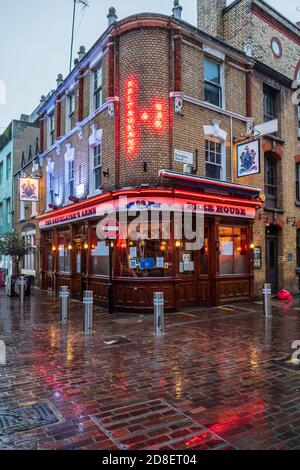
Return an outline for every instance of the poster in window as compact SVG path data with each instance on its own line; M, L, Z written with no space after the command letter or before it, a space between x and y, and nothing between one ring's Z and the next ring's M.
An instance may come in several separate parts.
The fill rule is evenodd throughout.
M234 252L234 243L231 241L227 241L225 242L221 242L220 246L221 256L233 256Z
M237 146L237 176L238 178L256 174L260 173L260 140L253 140L253 141L238 145Z
M21 177L20 180L20 201L33 202L38 202L39 200L39 178Z

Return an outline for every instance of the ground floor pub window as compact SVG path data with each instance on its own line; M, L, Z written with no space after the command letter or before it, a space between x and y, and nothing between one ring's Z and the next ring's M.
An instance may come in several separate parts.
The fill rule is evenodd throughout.
M249 248L248 237L248 231L247 227L219 226L219 271L220 275L241 274L247 274L249 269L248 266L248 252Z
M96 233L96 229L93 229L92 233L91 266L91 274L95 275L99 275L108 276L109 274L109 247L107 242L102 240L98 240Z
M72 245L70 236L69 232L62 232L58 234L58 272L63 272L70 273L71 269L71 255Z

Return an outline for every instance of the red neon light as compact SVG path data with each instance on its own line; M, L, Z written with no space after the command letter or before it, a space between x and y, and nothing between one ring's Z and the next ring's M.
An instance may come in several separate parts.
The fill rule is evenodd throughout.
M154 104L154 121L153 126L155 131L160 132L164 130L165 119L165 115L163 103L160 101L156 101Z
M130 158L136 156L139 150L139 145L138 124L137 120L138 96L138 81L135 77L131 77L126 80L125 86L125 99L126 133L126 143L127 153Z
M254 201L252 200L235 198L219 196L209 195L201 193L192 192L181 190L174 190L174 194L183 196L188 197L198 198L213 201L218 201L228 203L237 203L237 204L249 206L254 207L259 207L263 204L259 201Z

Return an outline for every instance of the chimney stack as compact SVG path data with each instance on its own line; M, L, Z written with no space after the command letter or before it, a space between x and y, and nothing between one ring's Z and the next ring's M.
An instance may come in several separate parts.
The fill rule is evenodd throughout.
M78 54L78 58L80 62L85 55L86 53L86 50L84 46L80 46L80 47Z
M223 38L224 31L223 24L223 11L226 6L226 0L197 0L197 6L198 28L201 30L206 32L215 37Z
M173 10L172 8L174 18L181 20L182 13L183 7L179 4L179 0L174 0L174 5Z
M63 76L62 74L58 74L56 81L57 83L57 89L63 82Z
M42 104L46 101L46 96L44 95L42 95L40 101L41 105Z
M116 14L116 9L114 7L110 7L109 10L109 12L107 16L108 22L108 26L110 26L117 22L118 18L118 16Z

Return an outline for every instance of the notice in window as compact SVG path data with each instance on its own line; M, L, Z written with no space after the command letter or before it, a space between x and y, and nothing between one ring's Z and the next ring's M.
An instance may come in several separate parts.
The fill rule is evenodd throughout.
M233 256L234 252L234 245L233 241L227 241L225 242L221 242L220 247L222 257L223 256Z

